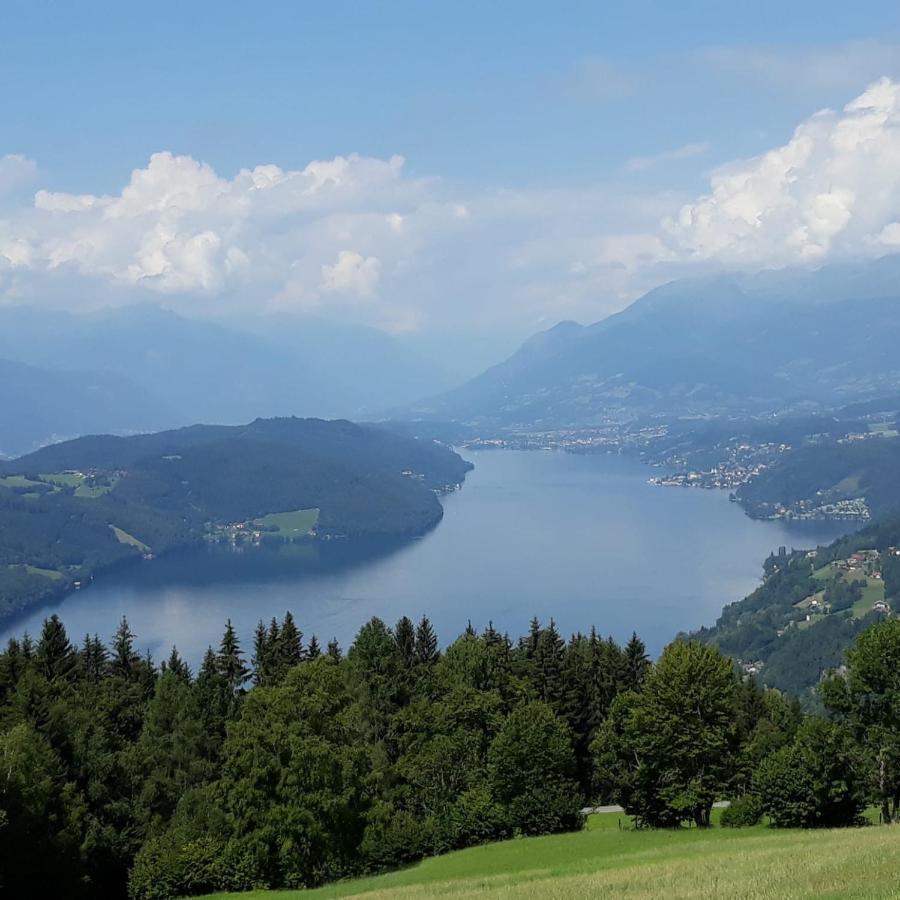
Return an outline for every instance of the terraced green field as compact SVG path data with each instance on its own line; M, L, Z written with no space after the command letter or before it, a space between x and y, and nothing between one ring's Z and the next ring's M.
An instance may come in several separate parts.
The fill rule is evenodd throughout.
M767 828L654 831L632 831L626 816L613 813L592 816L584 832L495 843L429 859L399 872L335 884L318 890L267 892L215 896L264 900L298 900L360 896L368 898L492 897L507 898L576 898L587 897L683 900L700 897L733 898L737 900L778 900L892 898L900 896L897 861L900 850L900 827L879 827L822 831L779 831Z

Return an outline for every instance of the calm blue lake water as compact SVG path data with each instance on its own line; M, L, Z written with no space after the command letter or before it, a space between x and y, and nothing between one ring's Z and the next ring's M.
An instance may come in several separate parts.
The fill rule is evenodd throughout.
M345 648L360 625L375 614L392 623L402 615L431 617L444 644L461 632L469 618L478 628L489 622L516 637L526 631L531 616L555 620L564 633L596 627L624 640L636 629L654 654L679 631L713 623L724 604L742 598L758 584L763 559L780 545L806 547L828 542L850 528L849 524L752 522L723 492L655 487L645 483L651 471L640 463L611 456L583 456L546 452L485 451L465 454L476 464L461 492L445 497L445 519L429 536L403 545L351 545L339 542L238 553L228 549L197 550L156 560L110 575L59 603L7 624L0 634L38 633L42 619L52 611L59 612L73 638L96 632L106 638L124 613L142 646L159 658L174 644L195 664L209 643L217 643L227 617L236 624L248 650L255 623L290 609L306 634L316 633L322 643L335 635Z

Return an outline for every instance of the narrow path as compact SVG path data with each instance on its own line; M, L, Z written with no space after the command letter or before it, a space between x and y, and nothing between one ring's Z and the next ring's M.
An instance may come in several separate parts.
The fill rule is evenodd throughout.
M605 813L624 813L625 811L621 805L606 805L605 806L587 807L583 808L581 812L586 815ZM730 805L730 801L718 801L713 804L713 808L726 808Z

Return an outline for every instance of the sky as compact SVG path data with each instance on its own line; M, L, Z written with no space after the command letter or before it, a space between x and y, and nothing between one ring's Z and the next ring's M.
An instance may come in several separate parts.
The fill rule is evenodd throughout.
M900 247L900 6L895 2L653 2L255 3L78 3L5 0L0 12L0 302L81 310L150 301L190 315L230 318L293 312L382 328L426 346L466 344L498 351L564 318L595 322L661 282L717 267L767 268L877 255Z

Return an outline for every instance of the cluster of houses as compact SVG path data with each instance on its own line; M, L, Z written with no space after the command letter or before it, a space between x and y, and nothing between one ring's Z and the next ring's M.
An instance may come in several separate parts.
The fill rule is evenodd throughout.
M865 549L852 553L849 557L832 561L830 567L837 572L862 574L868 579L879 581L883 580L882 565L882 553L874 549ZM873 611L887 615L891 610L889 605L884 599L878 599L873 606ZM900 549L891 547L884 551L885 555L900 556Z

